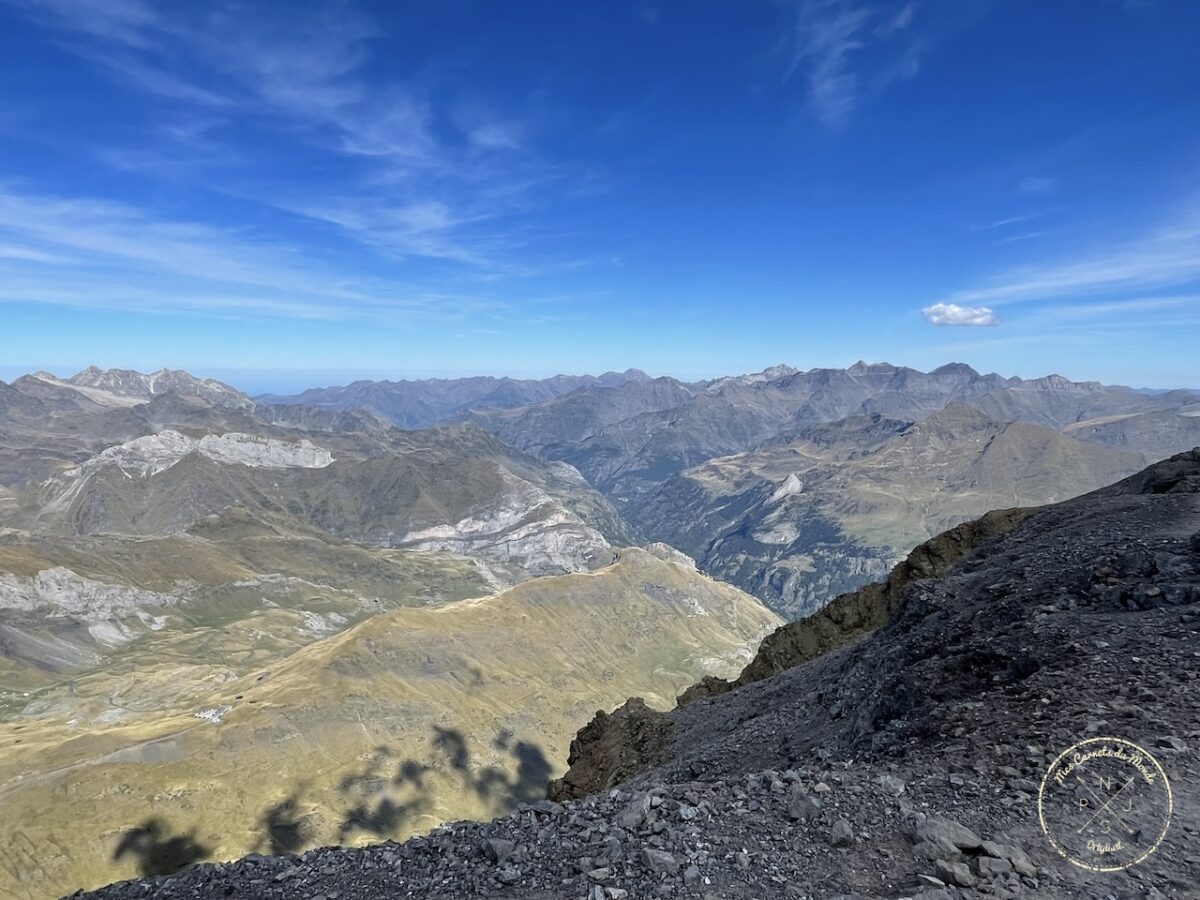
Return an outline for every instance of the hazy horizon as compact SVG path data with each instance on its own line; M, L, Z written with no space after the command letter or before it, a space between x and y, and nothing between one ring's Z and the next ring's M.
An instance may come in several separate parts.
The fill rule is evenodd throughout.
M217 379L251 396L274 394L284 395L295 394L311 389L341 386L357 381L413 381L435 379L449 380L474 377L511 378L521 380L538 380L560 376L598 376L607 372L623 372L629 369L639 370L653 378L669 377L688 382L709 380L723 377L757 373L777 365L789 365L802 371L819 368L847 369L861 360L873 365L885 363L927 372L946 364L965 363L982 374L993 374L992 370L981 368L963 359L948 359L939 364L926 367L906 364L892 359L859 359L831 365L819 364L805 365L792 361L781 360L736 371L672 372L636 364L606 367L593 370L437 370L408 371L399 369L389 371L320 369L212 369L171 364L145 367L90 364L64 366L25 366L0 364L0 381L10 382L17 377L44 370L61 378L67 378L92 365L108 369L131 369L150 373L163 368L184 370L196 376ZM1058 374L1076 382L1094 381L1113 386L1122 386L1140 390L1200 390L1196 384L1131 384L1078 376L1073 372L1052 370L1024 372L996 371L1000 376L1030 379Z

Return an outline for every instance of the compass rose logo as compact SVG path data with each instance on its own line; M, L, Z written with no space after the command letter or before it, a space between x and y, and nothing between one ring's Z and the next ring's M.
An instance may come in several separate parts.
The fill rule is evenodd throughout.
M1113 872L1136 865L1157 850L1168 830L1174 803L1169 782L1161 764L1145 749L1121 738L1103 737L1084 740L1065 750L1050 766L1042 782L1037 802L1041 827L1055 850L1072 864L1092 871Z

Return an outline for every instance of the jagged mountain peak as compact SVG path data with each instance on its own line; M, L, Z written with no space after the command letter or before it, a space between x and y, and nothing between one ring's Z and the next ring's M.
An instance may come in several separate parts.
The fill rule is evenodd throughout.
M885 374L897 371L901 368L887 362L870 363L860 359L845 371L855 375L868 374Z
M704 387L710 392L716 392L729 386L771 385L785 380L797 374L799 370L789 365L780 363L764 369L758 372L717 378L707 382Z
M767 380L774 380L794 374L798 371L795 367L781 363L769 367L763 370L758 374L762 376Z
M117 396L148 399L168 393L200 397L218 406L248 408L254 404L249 397L231 386L215 379L195 376L186 371L165 368L149 373L128 369L102 369L93 365L60 382L78 387L102 390Z
M967 364L958 362L951 362L938 367L928 374L939 376L944 375L954 375L970 377L979 377L980 373Z

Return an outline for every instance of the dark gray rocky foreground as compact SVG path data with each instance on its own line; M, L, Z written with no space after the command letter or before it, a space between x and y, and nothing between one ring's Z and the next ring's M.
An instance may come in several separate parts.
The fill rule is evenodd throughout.
M598 774L620 772L621 785L559 804L547 800L489 824L450 824L423 838L360 850L322 849L295 859L250 858L229 864L199 866L168 878L113 885L92 895L104 899L222 897L357 900L381 897L477 897L607 900L651 898L971 898L1200 899L1200 451L1193 450L1097 493L1033 512L1005 533L985 540L939 576L909 581L885 626L777 673L661 714L627 705L627 714L598 718L572 755L572 769ZM1039 828L1035 795L1049 763L1071 744L1096 734L1124 737L1152 750L1174 786L1175 819L1159 851L1134 868L1095 874L1073 867L1054 854Z
M736 779L655 786L643 791L612 790L601 796L559 804L547 800L489 824L460 823L444 826L426 837L364 849L325 848L294 858L250 857L235 863L199 866L170 877L114 885L91 896L107 898L297 897L332 900L374 897L429 897L586 898L590 900L653 897L785 897L800 898L921 896L929 900L966 896L954 884L980 889L995 897L1035 896L1050 882L1023 848L991 828L980 832L934 813L929 799L946 793L945 773L908 782L896 774L875 775L869 767L853 764L754 774ZM950 806L966 821L983 818L969 806L970 789Z

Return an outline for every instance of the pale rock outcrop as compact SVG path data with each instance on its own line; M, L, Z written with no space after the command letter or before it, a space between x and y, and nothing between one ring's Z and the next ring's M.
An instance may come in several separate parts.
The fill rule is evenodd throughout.
M46 569L29 578L0 573L0 607L25 611L41 610L49 617L71 617L87 623L105 623L117 616L140 613L147 608L163 608L177 605L183 597L178 593L159 593L121 585L112 585L86 578L67 568L59 566ZM119 642L117 634L101 631L93 635L103 642ZM147 627L153 627L153 621L147 621Z
M318 469L331 465L334 460L331 453L306 439L293 442L241 433L231 433L194 438L170 429L105 448L97 455L52 477L44 484L50 495L45 506L51 510L64 508L76 497L91 476L113 466L128 478L150 478L170 468L194 452L220 464L277 469L297 468Z

